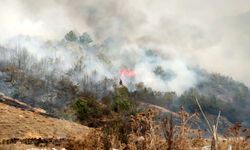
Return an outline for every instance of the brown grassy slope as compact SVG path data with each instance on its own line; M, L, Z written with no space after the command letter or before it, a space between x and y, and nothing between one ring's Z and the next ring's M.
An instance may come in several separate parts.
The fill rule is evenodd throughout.
M0 142L4 139L17 138L23 139L24 138L64 138L71 137L80 138L82 139L87 136L87 134L91 132L93 129L87 127L82 125L64 120L48 117L46 117L37 113L25 110L23 110L1 103L0 104Z

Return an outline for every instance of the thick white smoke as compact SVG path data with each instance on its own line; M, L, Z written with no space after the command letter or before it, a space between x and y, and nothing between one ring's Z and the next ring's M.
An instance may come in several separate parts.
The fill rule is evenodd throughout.
M197 80L196 74L189 69L189 66L198 64L209 71L220 72L250 84L250 79L247 77L250 72L248 65L250 60L245 56L249 56L249 37L250 31L249 27L250 5L248 0L223 0L218 2L214 0L203 2L198 0L182 1L167 0L163 1L140 0L136 1L132 0L125 1L109 0L104 1L100 0L83 1L79 0L70 1L68 0L16 0L10 1L6 0L2 0L0 7L1 32L0 37L1 45L14 48L18 45L25 48L39 59L46 57L61 58L61 62L62 70L69 70L82 57L85 67L85 73L91 74L96 70L98 74L95 80L99 80L106 76L112 78L119 76L119 70L122 68L134 69L136 75L133 81L138 82L142 82L156 90L165 91L173 90L180 93L196 84ZM94 41L90 47L82 47L77 44L71 43L66 44L59 42L69 30L74 30L80 33L87 32L90 34ZM151 50L153 53L151 56L146 53ZM31 36L31 38L25 38L26 35ZM242 66L240 70L238 66Z

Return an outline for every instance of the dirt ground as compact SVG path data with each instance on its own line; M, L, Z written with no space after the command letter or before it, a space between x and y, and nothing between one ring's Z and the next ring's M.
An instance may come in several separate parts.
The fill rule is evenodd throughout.
M1 103L0 104L0 142L4 140L6 140L14 138L22 139L29 138L52 138L54 139L69 138L84 139L93 129L87 127L82 125L64 120L59 119L45 116L38 114L38 113L25 110L22 110L18 108Z

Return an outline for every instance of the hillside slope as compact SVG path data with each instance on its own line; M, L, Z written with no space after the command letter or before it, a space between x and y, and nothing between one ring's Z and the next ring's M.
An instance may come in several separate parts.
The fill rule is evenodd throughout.
M69 137L78 139L79 138L84 139L92 130L92 129L82 125L64 120L48 117L38 114L38 113L25 110L23 110L1 103L0 104L0 141L4 140L5 139L17 138L21 139L28 138L53 138L58 139L63 138L67 138Z

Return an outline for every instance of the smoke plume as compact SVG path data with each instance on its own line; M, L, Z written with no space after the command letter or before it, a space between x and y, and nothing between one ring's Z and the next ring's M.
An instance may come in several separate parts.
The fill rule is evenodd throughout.
M68 70L75 65L77 60L82 59L86 72L90 74L97 70L96 81L105 77L112 78L119 78L119 71L122 69L134 70L135 74L134 78L129 78L127 82L144 82L145 85L160 91L176 91L180 93L189 88L194 86L198 81L197 74L192 71L189 67L197 65L211 72L218 72L232 77L250 85L250 79L248 75L250 72L248 65L250 63L248 58L249 54L250 14L250 2L247 0L223 0L219 1L213 0L209 1L189 0L190 1L158 0L154 1L148 0L129 0L125 1L109 0L96 0L86 1L76 0L72 1L66 0L14 0L12 1L2 0L0 7L0 18L1 22L0 27L1 31L0 38L1 45L14 48L18 45L25 48L39 59L46 57L58 58L62 59L61 70ZM65 44L60 43L66 33L71 30L75 31L80 35L86 31L94 41L87 47L81 47L76 44Z

